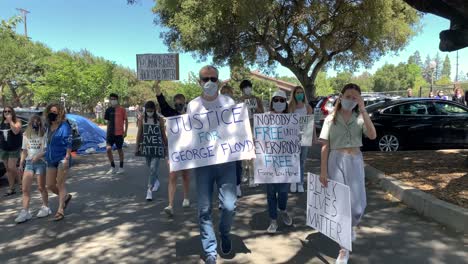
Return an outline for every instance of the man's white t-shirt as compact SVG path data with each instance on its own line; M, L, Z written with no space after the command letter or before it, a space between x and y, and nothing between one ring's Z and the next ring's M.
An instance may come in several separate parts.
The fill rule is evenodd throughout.
M41 137L36 135L33 135L30 140L25 136L23 136L22 146L22 150L23 149L27 150L28 156L27 154L26 160L32 160L33 157L38 154L42 152L44 152L45 142L45 137Z
M187 106L187 111L186 111L188 114L204 112L208 110L214 110L218 108L228 107L231 106L235 105L235 103L233 99L227 96L220 94L219 94L216 99L212 101L208 101L204 99L200 96L196 98L189 102Z

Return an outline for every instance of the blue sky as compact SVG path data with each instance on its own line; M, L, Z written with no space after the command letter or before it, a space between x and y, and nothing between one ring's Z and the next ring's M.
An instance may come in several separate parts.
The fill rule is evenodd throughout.
M167 53L167 48L159 37L161 29L155 26L153 22L154 16L151 11L154 2L150 0L140 0L139 4L128 6L125 0L70 0L66 1L52 0L0 0L0 19L6 19L19 13L15 8L24 8L31 12L28 16L28 34L33 40L43 42L54 50L60 50L66 48L77 51L81 49L87 49L95 55L100 56L125 66L135 69L137 65L135 55L141 53ZM419 50L423 61L428 53L433 57L438 51L443 58L448 54L452 63L452 79L455 75L456 52L444 53L438 50L439 40L439 31L449 28L449 21L432 15L426 15L422 21L422 32L411 40L408 46L397 55L388 55L380 59L369 69L359 69L358 73L366 70L372 72L386 63L396 64L407 59L414 51ZM199 68L209 62L199 62L190 54L180 54L180 74L182 79L186 79L190 71L197 72ZM468 70L468 48L459 51L459 69L466 74ZM276 73L281 76L285 75L290 76L294 75L288 70L278 65ZM229 79L229 69L225 67L220 70L220 79ZM18 33L23 33L23 23L17 29ZM328 75L332 76L336 72L330 71Z

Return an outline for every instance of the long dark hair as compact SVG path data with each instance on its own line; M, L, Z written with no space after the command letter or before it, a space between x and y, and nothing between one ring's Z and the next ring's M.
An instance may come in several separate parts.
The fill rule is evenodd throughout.
M17 122L17 118L15 110L14 111L13 107L9 106L5 106L2 112L3 112L2 115L2 119L1 123L4 123L5 119L5 115L4 111L7 109L9 109L11 112L12 117L12 121L16 123Z
M56 103L52 103L47 106L43 114L44 118L46 121L47 125L49 125L50 127L51 123L49 119L48 120L48 115L53 107L57 108L57 123L60 124L64 121L66 121L66 115L64 107L60 104Z
M351 83L349 83L345 85L341 91L340 95L340 99L337 103L334 110L333 114L333 118L332 120L335 125L336 122L337 114L342 107L341 102L341 98L347 90L356 90L360 95L361 93L361 89L357 84ZM357 104L353 109L352 111L358 113L359 113L358 106Z
M154 122L155 120L155 124L157 120L158 120L156 114L156 105L154 101L148 101L145 103L144 122L146 123L148 118L153 118ZM148 108L150 109L154 109L154 115L152 117L148 117L146 112Z

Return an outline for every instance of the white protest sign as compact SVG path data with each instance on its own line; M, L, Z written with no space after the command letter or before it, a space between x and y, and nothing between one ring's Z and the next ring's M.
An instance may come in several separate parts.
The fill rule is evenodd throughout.
M352 251L351 228L351 216L350 193L349 187L335 181L329 180L327 188L323 186L319 180L319 176L308 172L307 199L307 225L319 231L323 234L335 241L343 247L351 251Z
M222 108L172 117L166 119L166 133L168 138L169 152L170 170L175 171L206 166L240 160L251 159L255 157L253 140L246 106L243 104L238 104L226 108Z
M277 114L268 113L264 114L256 114L253 116L254 120L254 127L255 149L256 158L254 164L254 183L295 183L300 182L300 152L301 150L299 124L299 116L296 114Z
M314 133L314 116L312 115L304 115L299 117L299 124L301 135L301 145L304 146L312 146L313 139Z
M248 109L249 117L250 118L252 118L254 113L255 113L258 107L257 99L254 97L252 98L248 98L244 99L244 103L245 103Z
M137 75L139 80L179 80L179 54L136 54L137 62Z

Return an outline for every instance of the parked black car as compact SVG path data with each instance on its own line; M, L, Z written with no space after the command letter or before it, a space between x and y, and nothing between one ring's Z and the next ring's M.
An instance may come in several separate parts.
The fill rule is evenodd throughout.
M425 98L419 98L411 99L407 98L374 104L367 107L367 110L377 130L377 139L372 141L365 138L363 143L365 150L370 149L375 149L383 151L395 151L403 149L430 149L453 148L468 148L468 107L448 100Z

